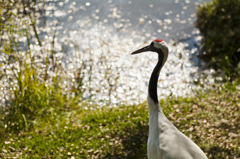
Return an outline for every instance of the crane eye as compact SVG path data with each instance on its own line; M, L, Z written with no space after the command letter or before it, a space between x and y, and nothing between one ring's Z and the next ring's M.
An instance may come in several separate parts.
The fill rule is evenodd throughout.
M152 41L150 45L152 48L154 45L154 43Z

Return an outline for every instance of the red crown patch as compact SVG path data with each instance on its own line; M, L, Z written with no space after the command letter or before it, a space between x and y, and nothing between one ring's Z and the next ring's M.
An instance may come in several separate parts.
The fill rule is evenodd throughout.
M160 39L157 39L153 41L157 42L162 42L164 40Z

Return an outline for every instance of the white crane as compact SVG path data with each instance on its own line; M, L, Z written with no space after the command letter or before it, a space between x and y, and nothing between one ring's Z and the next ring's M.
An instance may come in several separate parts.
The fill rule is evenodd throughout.
M168 56L168 48L165 42L161 39L155 40L149 45L133 52L132 54L136 54L148 51L156 52L158 55L158 62L153 71L150 78L148 90L148 98L147 98L149 110L149 135L147 145L147 154L149 159L207 159L207 158L203 151L190 139L178 130L167 118L164 114L159 104L157 93L157 87L158 79L161 69L166 61Z

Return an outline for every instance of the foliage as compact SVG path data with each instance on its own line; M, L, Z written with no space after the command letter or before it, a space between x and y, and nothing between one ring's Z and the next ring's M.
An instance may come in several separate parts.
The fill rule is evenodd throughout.
M231 77L235 76L240 75L240 64L239 66L240 58L240 25L240 0L212 0L211 2L205 3L198 8L196 25L203 37L202 42L202 50L201 57L209 62L208 66L212 66L217 70L224 70L225 74Z
M81 109L76 109L60 113L56 111L51 119L44 119L33 129L27 132L23 132L18 135L11 134L1 145L0 157L5 158L21 157L28 158L120 158L147 158L146 153L146 147L148 132L148 108L145 102L144 104L130 106L128 105L115 108L105 108L97 109L95 105L85 110ZM240 109L240 93L239 84L228 84L219 88L215 91L210 91L205 94L200 94L193 98L179 98L173 97L159 101L164 111L167 116L174 124L177 128L189 137L200 146L210 159L219 158L217 159L236 158L240 155L239 138L240 131L239 127L240 123L239 113Z

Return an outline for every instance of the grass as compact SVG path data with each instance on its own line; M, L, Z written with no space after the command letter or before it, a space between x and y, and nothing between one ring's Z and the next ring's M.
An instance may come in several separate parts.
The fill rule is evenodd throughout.
M148 108L146 102L138 105L127 105L116 108L107 108L95 109L94 106L84 109L80 106L68 111L59 111L53 110L52 117L48 118L44 118L33 128L28 131L22 132L18 134L12 133L7 134L1 144L0 157L3 158L92 158L147 158L146 153L146 145L148 133ZM239 126L240 122L239 114L240 110L240 91L238 85L229 84L216 91L210 91L204 94L199 94L193 98L170 98L162 100L160 102L167 117L174 123L176 127L189 137L202 148L209 158L228 159L238 158L240 155L239 138L240 130Z

